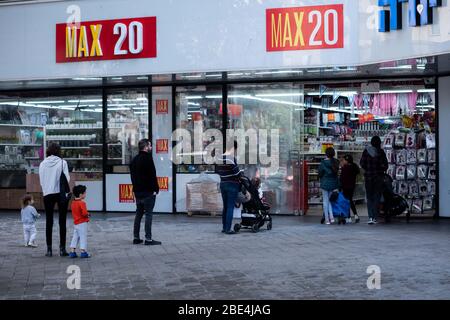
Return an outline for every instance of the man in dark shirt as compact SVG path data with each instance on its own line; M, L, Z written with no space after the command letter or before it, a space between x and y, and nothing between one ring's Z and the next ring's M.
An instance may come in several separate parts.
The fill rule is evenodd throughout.
M153 209L155 204L156 196L159 192L159 188L156 171L151 152L152 148L151 142L147 139L140 140L138 145L139 149L139 153L132 161L130 165L130 169L132 184L137 206L134 224L134 237L133 244L139 244L143 242L140 238L140 227L142 218L145 212L145 245L159 245L162 243L152 239L152 221Z
M383 184L384 174L388 167L388 163L386 155L384 151L381 147L381 138L375 135L371 140L371 145L365 148L360 161L360 165L364 170L366 195L369 219L368 224L376 224L379 210L379 205L383 189Z
M235 232L231 228L233 216L233 212L238 194L240 190L240 181L239 179L242 173L237 164L235 157L235 153L237 149L237 142L234 141L233 147L226 151L216 165L216 173L220 175L221 181L220 186L223 202L222 222L223 226L222 232L228 234L234 234Z

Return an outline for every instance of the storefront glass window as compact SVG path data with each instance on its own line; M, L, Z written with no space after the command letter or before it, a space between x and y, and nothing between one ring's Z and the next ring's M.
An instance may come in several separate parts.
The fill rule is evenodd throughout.
M45 150L50 143L58 143L61 147L62 156L68 163L72 181L89 181L93 183L98 182L101 186L102 176L102 97L100 89L90 91L73 91L26 93L10 96L5 95L0 98L0 162L1 188L8 188L16 190L17 194L10 196L14 204L5 204L15 208L21 195L26 192L36 193L35 198L38 207L42 207L38 174L39 165L45 156Z
M300 176L296 171L301 169L293 164L298 161L303 147L301 139L302 130L303 100L302 86L298 84L288 83L284 84L250 85L234 85L229 87L228 102L228 129L243 129L247 135L257 134L257 142L246 136L244 144L238 142L238 150L245 147L245 159L238 159L245 171L245 175L251 178L259 177L261 181L261 188L267 201L271 203L273 213L288 212L292 213L299 209L297 205L299 196ZM236 141L242 141L238 135Z
M197 86L193 87L177 87L176 92L176 129L186 129L190 134L192 143L190 152L183 151L183 156L189 156L189 163L183 163L177 166L177 173L186 173L213 172L215 166L202 163L202 155L205 147L211 142L205 138L200 145L194 143L194 129L196 125L203 132L209 129L217 129L221 130L222 126L222 113L221 109L222 97L222 88L219 86ZM200 156L200 163L198 161Z
M114 91L107 94L107 120L108 122L106 139L108 147L108 154L107 163L108 173L125 173L129 172L129 165L133 157L138 154L138 143L140 139L149 138L148 89L135 89L129 90Z

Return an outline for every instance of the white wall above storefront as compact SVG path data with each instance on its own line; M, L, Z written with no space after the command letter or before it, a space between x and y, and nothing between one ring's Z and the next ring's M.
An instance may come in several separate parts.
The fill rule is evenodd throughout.
M378 0L305 0L301 1L287 0L135 0L128 1L112 0L81 0L0 7L0 81L17 80L108 76L192 72L275 69L332 66L353 66L407 58L427 56L450 52L450 10L448 0L444 0L441 8L434 9L434 25L411 28L407 24L407 6L403 4L403 29L386 33L378 32ZM157 16L157 58L67 63L56 63L55 51L56 24L65 23L71 14L66 11L72 5L78 6L82 22L89 21ZM344 4L344 48L311 50L266 52L266 9L322 5Z

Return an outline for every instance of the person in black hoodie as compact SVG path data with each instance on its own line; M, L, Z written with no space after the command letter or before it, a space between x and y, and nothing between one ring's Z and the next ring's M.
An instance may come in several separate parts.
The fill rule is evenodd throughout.
M341 169L340 181L343 194L346 198L350 201L351 209L355 217L355 223L358 223L360 219L359 218L353 199L353 197L356 185L356 179L360 172L359 167L353 162L353 158L351 154L346 154L343 161L343 165ZM346 222L350 222L351 218L350 219Z
M133 244L139 244L143 242L139 237L141 221L145 212L145 245L160 245L161 241L157 241L152 238L152 221L153 209L155 204L156 196L159 192L159 188L156 171L151 152L152 148L151 142L147 139L140 140L138 145L139 149L139 154L131 161L130 168L131 178L133 186L133 190L136 200L136 215L134 223L134 237Z
M381 147L381 140L379 136L374 136L371 140L371 145L365 148L360 161L360 166L364 169L365 185L368 210L369 219L368 224L376 224L379 210L379 206L383 189L384 174L388 168L388 163L386 155L384 151Z

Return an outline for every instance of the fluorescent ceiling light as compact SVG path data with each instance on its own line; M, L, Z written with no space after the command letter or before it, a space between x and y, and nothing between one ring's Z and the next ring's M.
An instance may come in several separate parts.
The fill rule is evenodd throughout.
M394 90L380 90L379 94L380 93L407 93L411 93L414 91L412 90L398 90L392 89Z
M187 75L189 76L184 76L184 78L200 78L203 76L201 75Z
M134 107L133 110L146 110L149 108L145 107Z
M88 102L102 102L102 99L84 99L82 100L68 100L69 103L76 103L81 102L79 103Z
M204 97L202 96L188 96L184 98L188 100L193 99L201 99Z
M229 73L228 76L240 76L244 75L244 73Z
M435 91L435 89L420 89L416 91L419 93L434 93Z
M412 69L412 65L404 65L402 66L386 67L380 67L379 70L408 70Z
M335 92L341 96L352 95L352 94L355 95L359 93L356 91L337 91ZM307 92L306 95L313 96L320 96L320 92ZM323 96L333 96L333 92L329 90L325 91L327 92L322 93Z
M255 75L275 74L281 74L298 73L302 73L302 71L300 70L280 70L278 71L268 71L256 72Z
M301 96L304 94L302 93L281 93L279 94L258 94L254 96L259 97L286 97L297 96Z
M108 104L108 110L109 109L110 109L109 107L120 107L131 106L135 106L138 104L133 104L125 103L123 104Z
M86 78L79 77L75 78L72 78L72 80L83 81L98 80L102 80L102 78Z
M139 98L135 99L138 101L145 101L149 100L145 97L141 97Z
M206 77L220 77L223 75L221 74L207 74Z
M222 95L209 95L205 96L207 99L211 99L222 98Z
M119 108L108 108L108 111L127 111L131 109L129 108L123 108L117 107Z
M189 102L186 104L196 106L200 106L200 104L198 103Z
M25 103L36 104L56 104L65 103L65 101L28 101Z

